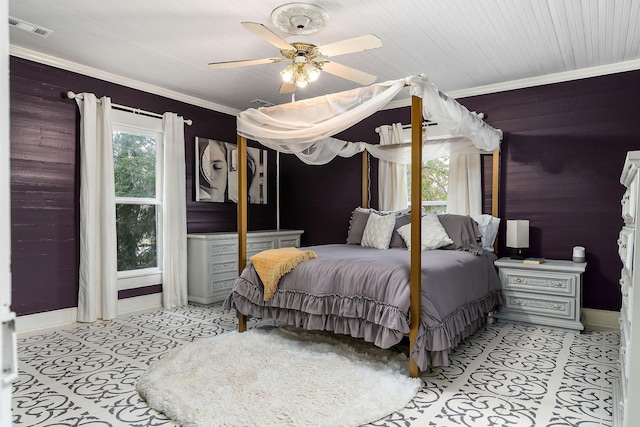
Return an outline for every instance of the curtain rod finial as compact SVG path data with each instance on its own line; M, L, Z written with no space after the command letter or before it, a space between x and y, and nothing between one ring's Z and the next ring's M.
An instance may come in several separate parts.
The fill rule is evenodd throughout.
M66 94L67 98L72 99L73 99L77 96L76 95L73 91L70 90L66 92Z

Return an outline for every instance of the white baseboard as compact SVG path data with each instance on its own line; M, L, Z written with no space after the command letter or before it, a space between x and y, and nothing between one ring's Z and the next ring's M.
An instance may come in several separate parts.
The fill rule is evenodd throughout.
M142 296L128 298L119 300L117 313L118 317L125 317L136 313L153 310L160 310L162 307L162 293L156 293Z
M70 308L16 317L16 332L19 334L40 331L46 329L67 326L76 323L77 317L77 307ZM145 311L162 309L162 293L152 294L118 300L117 317L124 317L131 314Z
M16 317L16 331L18 334L31 332L52 328L70 325L76 322L77 316L77 308L70 308ZM153 310L157 310L162 308L162 293L151 294L119 300L117 313L118 317L124 317L135 313ZM620 313L616 311L600 310L583 308L582 313L584 316L585 326L589 329L596 329L619 330L620 326L619 321Z
M620 325L619 321L620 315L619 311L602 310L583 308L581 312L584 316L585 325L587 329L598 330L620 330Z

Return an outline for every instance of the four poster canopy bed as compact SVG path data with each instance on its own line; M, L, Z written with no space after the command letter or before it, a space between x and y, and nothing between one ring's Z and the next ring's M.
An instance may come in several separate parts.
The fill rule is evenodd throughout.
M493 153L492 216L497 217L498 155L502 132L491 127L420 75L283 105L247 110L239 114L237 120L238 134L239 196L238 201L239 277L224 305L237 311L240 331L246 330L246 316L274 319L293 326L331 331L364 339L384 348L392 347L408 334L410 345L410 375L415 377L430 367L448 365L448 352L483 323L487 314L501 302L500 284L493 263L497 256L488 248L493 242L482 244L478 224L466 215L445 215L440 221L416 208L403 213L357 209L352 215L349 240L357 233L357 215L366 215L364 235L351 244L304 247L315 255L280 277L276 289L267 296L259 274L250 262L247 266L246 146L247 138L280 152L294 154L307 164L324 164L336 156L348 157L365 151L382 160L400 162L397 150L386 150L375 144L342 141L332 137L383 108L406 86L411 92L411 164L421 166L423 159L423 120L436 121L459 140L463 139L484 152ZM411 206L422 206L420 184L411 187ZM412 167L411 182L421 183L421 167ZM375 234L385 229L386 245L376 243L381 237ZM365 198L366 187L363 183L363 207L368 202Z

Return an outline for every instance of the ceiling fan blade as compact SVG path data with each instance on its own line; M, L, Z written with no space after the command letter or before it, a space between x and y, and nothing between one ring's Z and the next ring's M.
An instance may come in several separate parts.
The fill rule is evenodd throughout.
M353 81L362 85L368 85L376 82L377 76L343 65L332 62L327 62L322 65L322 70L345 79Z
M210 68L215 69L223 69L241 67L257 65L269 63L273 63L280 62L288 59L282 58L265 58L261 59L242 60L236 61L216 62L208 64Z
M290 93L295 92L296 88L296 86L297 85L285 82L284 82L283 81L280 87L279 93Z
M378 48L383 46L381 39L372 34L365 35L317 47L317 49L323 56L330 57L350 53L363 51Z
M241 24L244 28L266 40L268 42L282 50L295 50L295 48L265 26L263 24L251 22L242 22Z

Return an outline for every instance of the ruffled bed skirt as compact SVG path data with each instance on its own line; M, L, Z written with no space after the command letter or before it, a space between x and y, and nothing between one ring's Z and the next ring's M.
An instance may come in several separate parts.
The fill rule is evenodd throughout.
M323 330L347 335L370 342L382 348L388 348L399 343L409 331L409 313L400 313L399 308L361 297L345 297L333 294L317 296L299 292L278 290L269 301L263 301L263 287L247 281L244 277L238 277L232 292L224 302L224 308L237 310L247 316L263 319L272 319L285 324L310 330ZM411 350L412 356L421 370L426 370L432 367L448 366L448 355L461 341L470 335L485 322L486 315L503 302L500 290L495 290L479 300L468 303L458 308L442 320L437 320L425 311L426 303L422 306L420 327L415 347Z

